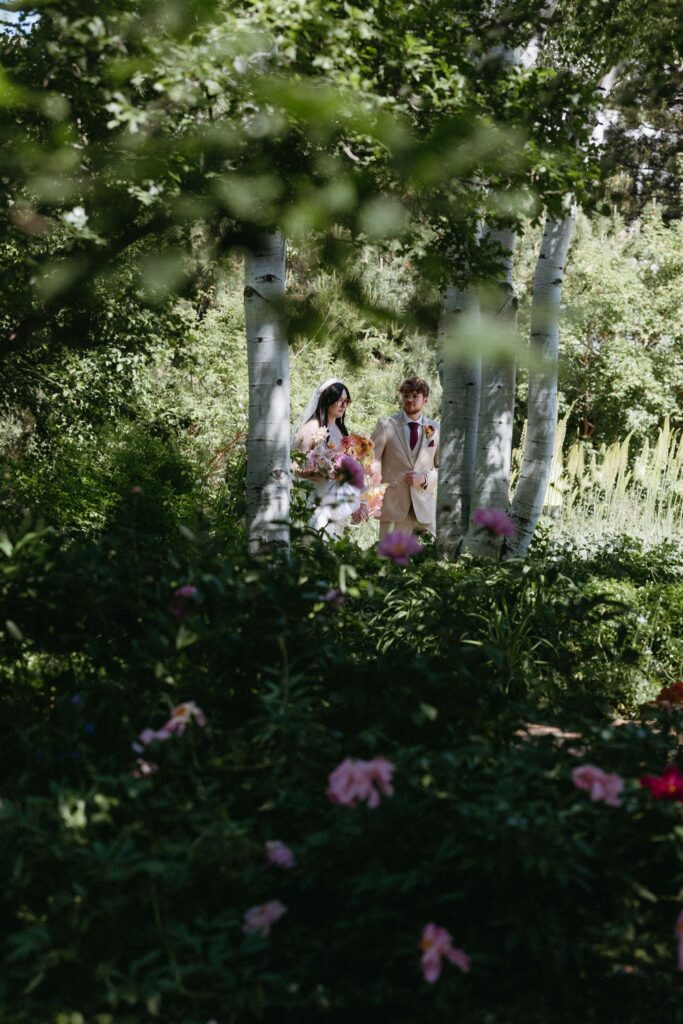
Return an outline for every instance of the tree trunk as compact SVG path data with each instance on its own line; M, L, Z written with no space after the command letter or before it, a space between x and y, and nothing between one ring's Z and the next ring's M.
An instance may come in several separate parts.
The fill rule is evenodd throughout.
M247 446L247 524L249 549L253 552L275 546L289 549L290 467L290 392L288 350L285 319L285 243L281 233L265 234L245 260L245 283L244 294L248 360L249 398L249 428Z
M479 310L477 295L472 291L462 291L449 284L444 294L438 333L442 356L443 374L442 378L443 394L436 517L437 545L440 558L455 559L470 512L481 380L481 360L469 354L458 357L458 336L464 318L477 319Z
M472 523L472 514L476 508L498 509L505 512L509 504L509 496L515 390L516 363L510 356L485 365L482 374L471 509L463 549L477 556L495 557L500 553L501 540ZM496 319L503 320L514 328L517 316L517 303L512 280L512 255L515 243L515 233L510 229L490 232L491 239L499 243L505 254L502 261L502 277L496 290L495 305L491 312Z
M521 469L511 509L511 517L518 532L506 541L504 552L505 558L525 555L542 511L551 465L557 420L557 386L560 300L564 268L575 217L571 213L562 220L547 219L535 273L532 294L530 344L532 359L537 363L530 368L527 430Z

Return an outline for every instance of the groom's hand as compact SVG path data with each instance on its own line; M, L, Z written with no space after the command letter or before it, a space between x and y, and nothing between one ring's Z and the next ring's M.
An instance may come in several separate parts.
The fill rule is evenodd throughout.
M410 487L426 487L427 483L427 477L425 473L419 472L412 472L412 471L405 474L405 479Z

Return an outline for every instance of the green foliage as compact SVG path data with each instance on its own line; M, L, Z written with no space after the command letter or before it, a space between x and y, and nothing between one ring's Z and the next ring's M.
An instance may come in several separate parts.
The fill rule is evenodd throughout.
M683 364L681 360L681 321L678 311L683 301L683 237L680 221L664 225L659 208L650 206L641 220L626 225L618 218L579 218L563 288L564 313L561 325L560 380L560 414L569 414L569 432L597 444L616 442L628 434L641 444L668 415L675 427L683 421ZM527 330L530 291L535 259L533 245L523 251L519 266L520 330Z
M465 1024L482 1021L637 1022L652 999L671 1016L675 1000L673 933L681 875L678 807L653 803L636 782L644 771L660 772L673 751L666 716L648 709L640 724L614 726L613 708L629 708L680 672L680 582L671 570L663 593L660 582L672 559L664 552L648 564L638 549L604 552L589 566L568 553L539 551L527 566L443 565L424 555L403 571L350 544L302 547L290 561L250 561L229 530L168 535L167 543L151 543L141 505L146 494L126 496L111 527L97 543L78 543L70 536L18 527L0 542L2 610L0 861L6 882L0 900L3 1020L15 1024L75 1015L122 1024L149 1020L310 1021L389 1014L397 1022L451 1021L454 1001ZM395 793L374 810L331 805L325 798L326 776L344 758L380 755L396 763ZM471 975L447 966L434 988L419 978L419 933L429 919L444 925L474 958ZM174 705L189 698L206 711L209 724L147 747L143 756L159 765L157 773L138 778L131 743L145 726L159 727ZM595 804L570 784L571 767L586 760L627 777L624 808ZM242 915L248 906L279 898L288 908L267 939L241 934ZM298 859L291 872L265 866L264 842L287 841ZM174 590L187 583L199 589L179 619L171 608ZM540 721L581 735L538 734L529 725ZM346 601L337 607L321 599L330 586L341 587Z

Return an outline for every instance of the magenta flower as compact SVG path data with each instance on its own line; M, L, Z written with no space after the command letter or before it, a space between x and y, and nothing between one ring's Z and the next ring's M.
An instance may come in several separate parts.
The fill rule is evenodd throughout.
M361 464L351 456L346 454L342 454L336 458L334 464L337 478L341 480L349 483L354 487L362 490L365 486L365 473Z
M296 859L292 850L282 842L278 840L266 841L266 855L268 863L284 869L290 869L294 867L296 863Z
M243 932L248 935L259 931L264 938L268 935L273 924L277 921L287 912L287 908L277 899L263 904L252 907L245 912L243 920Z
M421 961L422 971L425 981L431 984L435 983L440 976L442 968L442 960L445 958L465 972L469 972L471 968L471 959L463 950L453 946L452 936L447 930L432 923L428 923L423 930L419 948L423 950Z
M474 512L472 518L474 524L488 530L492 535L497 537L506 536L513 536L516 531L516 527L510 518L501 510L495 509L477 508Z
M675 934L677 938L677 969L679 972L683 971L683 908L677 918L675 928Z
M683 803L683 773L674 765L669 765L660 776L648 775L641 777L641 785L649 790L653 798L657 800L664 799Z
M610 806L617 807L621 806L622 802L620 795L623 789L624 781L622 777L617 774L610 774L591 764L584 764L574 768L571 773L572 781L577 788L588 792L592 801L605 803Z
M407 566L411 556L420 552L422 546L420 542L415 536L399 531L393 531L385 536L378 544L377 552L378 556L390 558L397 565Z
M193 603L199 596L199 592L198 588L192 585L185 585L174 590L173 599L169 607L170 612L178 619L182 619L186 617L191 609Z
M329 801L347 806L354 806L357 801L366 801L369 808L376 808L380 802L380 795L393 796L392 778L395 767L393 763L380 757L367 761L346 757L329 776L327 794Z

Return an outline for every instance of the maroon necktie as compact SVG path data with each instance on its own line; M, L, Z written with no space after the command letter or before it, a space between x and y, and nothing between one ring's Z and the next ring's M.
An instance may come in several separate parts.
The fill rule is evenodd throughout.
M415 421L409 421L410 437L410 447L412 451L415 448L418 442L419 432L419 424Z

